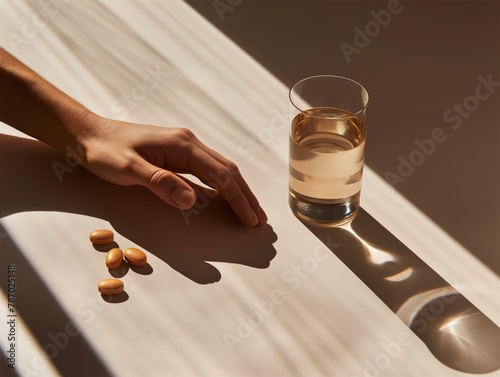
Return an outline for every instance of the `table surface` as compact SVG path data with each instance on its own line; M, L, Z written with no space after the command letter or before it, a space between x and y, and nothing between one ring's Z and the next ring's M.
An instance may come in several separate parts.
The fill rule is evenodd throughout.
M171 0L161 2L53 2L50 9L32 1L0 2L0 44L64 91L101 115L137 122L191 128L203 142L236 162L269 215L269 226L253 229L242 228L224 203L215 198L200 198L192 212L182 212L169 207L140 187L118 187L99 180L79 166L69 166L63 155L0 123L0 252L2 314L7 318L7 266L16 265L16 372L22 376L199 376L465 376L485 372L487 376L499 376L500 278L367 166L363 177L362 210L351 226L340 229L310 229L293 217L287 205L288 107L286 86L183 1ZM139 247L147 252L149 264L145 268L124 269L114 274L123 279L126 293L107 301L96 290L97 281L111 276L104 264L104 253L90 245L87 234L98 228L113 229L120 248ZM0 326L0 347L5 356L9 348L6 324ZM54 163L67 164L68 170L58 177L54 170ZM144 87L145 77L152 77L156 85ZM1 375L6 375L7 366L3 361Z

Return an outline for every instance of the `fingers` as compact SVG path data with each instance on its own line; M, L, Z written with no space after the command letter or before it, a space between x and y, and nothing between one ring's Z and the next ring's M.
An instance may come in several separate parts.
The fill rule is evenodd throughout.
M228 202L235 213L246 226L253 227L259 224L260 220L256 212L252 207L249 201L253 198L245 195L235 178L239 173L233 164L228 166L224 165L200 148L192 148L190 155L187 156L187 165L190 172L195 175L204 183L217 190L222 197Z
M219 182L215 182L215 186L209 181L205 181L205 183L221 192L222 196L231 203L231 197L238 198L241 193L246 198L246 202L239 203L235 203L233 208L236 212L240 206L246 207L246 203L248 203L258 219L257 225L261 226L267 223L268 218L263 209L261 208L257 199L240 173L238 167L232 162L215 151L206 146L194 137L193 143L206 154L207 158L211 158L218 162L221 165L214 166L213 171L212 178L217 177Z
M174 173L155 166L144 160L142 164L136 167L136 173L139 177L139 182L160 198L171 205L180 209L190 209L194 204L196 199L196 195L192 187Z
M180 209L188 209L194 205L196 198L193 188L176 174L155 165L149 162L157 163L166 168L190 173L196 176L204 183L213 188L228 202L235 213L246 226L253 227L257 225L263 225L267 222L267 218L258 201L241 175L236 165L202 143L189 131L182 128L183 132L175 132L174 141L170 143L167 160L165 160L166 153L164 147L160 145L147 153L141 152L141 161L136 164L133 169L140 183L166 202ZM147 160L143 158L146 154L148 156Z

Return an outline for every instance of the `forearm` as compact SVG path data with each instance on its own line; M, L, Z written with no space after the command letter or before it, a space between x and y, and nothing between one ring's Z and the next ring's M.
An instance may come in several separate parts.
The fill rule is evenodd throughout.
M90 125L95 115L83 106L62 92L0 47L0 120L16 129L48 144L63 152L67 146L76 147L85 134L92 132Z
M5 51L0 48L0 120L19 130L52 146L64 153L70 148L84 154L81 164L94 174L110 182L126 186L142 184L163 200L171 205L183 210L191 208L197 199L193 187L175 173L191 173L216 190L225 198L245 225L253 226L266 224L267 218L254 195L240 174L235 164L203 144L191 131L181 128L171 128L129 123L99 117L49 83Z

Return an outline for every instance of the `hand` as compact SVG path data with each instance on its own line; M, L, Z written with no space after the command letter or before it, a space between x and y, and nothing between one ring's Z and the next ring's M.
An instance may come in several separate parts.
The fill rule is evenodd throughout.
M166 202L180 209L187 209L194 205L196 198L195 190L183 179L175 173L190 173L215 190L227 201L244 224L248 226L264 225L268 219L257 200L240 174L235 164L203 144L188 130L181 128L166 128L116 121L100 117L91 112L76 101L52 85L0 47L0 96L2 103L0 110L0 120L27 134L52 146L62 152L68 147L82 147L85 155L82 163L89 171L110 182L122 185L143 185Z
M110 182L124 186L143 185L163 200L171 205L180 209L189 209L195 204L196 194L192 187L176 173L188 173L197 177L204 183L217 191L230 205L237 215L246 226L264 225L267 221L267 217L235 164L200 142L190 130L183 128L169 128L118 121L102 118L92 114L86 118L86 132L79 137L79 141L85 151L85 158L82 164L91 172Z

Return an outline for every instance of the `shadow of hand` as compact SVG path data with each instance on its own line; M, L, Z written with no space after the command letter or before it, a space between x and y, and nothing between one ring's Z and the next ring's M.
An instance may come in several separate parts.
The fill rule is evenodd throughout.
M247 228L242 225L227 203L218 197L198 201L193 211L182 212L170 206L142 187L125 187L113 185L94 176L83 168L51 148L39 142L0 134L0 167L2 203L0 217L24 211L57 211L82 214L100 218L110 222L117 232L164 261L174 269L197 283L204 284L216 282L221 278L220 272L207 261L236 263L258 268L267 268L276 254L273 244L278 238L269 225L255 228ZM199 187L198 192L204 191Z

